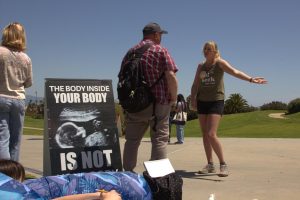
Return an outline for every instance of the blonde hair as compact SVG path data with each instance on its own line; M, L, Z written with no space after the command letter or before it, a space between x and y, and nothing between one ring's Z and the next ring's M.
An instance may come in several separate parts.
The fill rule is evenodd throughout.
M208 46L212 47L215 53L216 53L215 56L216 58L220 58L221 57L220 54L218 47L216 43L217 42L211 41L209 41L205 43L203 47L203 53L206 46Z
M12 22L14 23L11 23L4 28L2 32L2 41L1 45L13 50L20 51L25 51L26 47L26 36L24 27L21 24L17 22Z

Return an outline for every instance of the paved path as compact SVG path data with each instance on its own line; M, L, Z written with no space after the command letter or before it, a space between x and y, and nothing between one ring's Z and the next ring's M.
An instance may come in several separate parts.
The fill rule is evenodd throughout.
M22 127L26 129L40 130L45 130L43 128L39 128L31 127Z
M183 200L208 200L210 194L215 194L215 200L280 200L299 199L300 193L299 187L300 183L300 152L299 154L300 139L251 139L229 138L220 138L224 148L225 158L229 165L230 175L224 179L217 176L202 176L194 174L205 164L205 157L201 138L186 138L184 145L168 145L168 156L177 173L182 175L184 181L183 192ZM42 157L43 153L43 139L39 136L24 136L21 147L21 161L25 166L29 172L41 174L43 167L43 161ZM143 161L149 160L151 141L147 138L142 141L139 151L138 164L136 171L141 174L144 170ZM124 139L120 138L121 149L123 149Z

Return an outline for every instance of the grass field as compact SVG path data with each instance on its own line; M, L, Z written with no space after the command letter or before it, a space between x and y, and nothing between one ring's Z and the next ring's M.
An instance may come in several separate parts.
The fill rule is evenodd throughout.
M42 119L35 119L31 117L25 116L25 117L24 125L23 134L28 135L43 135L43 130L39 130L44 128L44 120Z
M300 138L300 113L285 116L287 119L282 119L270 118L268 115L271 113L286 112L284 111L255 111L255 112L236 114L228 115L224 115L220 125L218 135L221 137L230 137L253 138ZM199 127L198 120L191 120L193 121L188 121L185 127L185 137L200 137L202 133L201 132ZM40 119L33 119L29 117L25 117L25 127L43 128L44 124L44 121ZM38 130L34 129L24 128L24 134L31 135L42 135L44 130ZM175 135L175 127L173 124L172 129L172 137L176 136Z
M286 115L287 119L278 119L267 116L271 113L285 112L283 111L255 111L255 112L235 114L228 115L224 115L221 121L218 133L219 137L230 137L253 138L300 138L300 112L292 115ZM198 137L202 134L198 124L198 120L191 120L185 127L185 132L188 137ZM173 127L172 131L175 133L175 129Z

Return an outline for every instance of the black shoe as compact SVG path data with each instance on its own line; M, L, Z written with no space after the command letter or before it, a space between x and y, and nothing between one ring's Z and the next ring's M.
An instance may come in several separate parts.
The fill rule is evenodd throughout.
M183 142L180 142L178 141L173 144L183 144Z

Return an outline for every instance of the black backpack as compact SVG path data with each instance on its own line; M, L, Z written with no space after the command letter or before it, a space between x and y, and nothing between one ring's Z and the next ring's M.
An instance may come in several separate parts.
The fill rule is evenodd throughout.
M151 103L155 102L155 98L152 93L151 89L162 77L164 72L160 77L152 86L148 86L145 80L140 64L140 60L143 54L151 45L150 44L146 44L141 47L135 50L133 49L128 52L128 58L126 62L122 67L118 75L119 79L117 87L117 91L119 102L124 110L130 113L135 113L143 110L148 107Z
M152 192L153 198L153 200L182 200L182 193L183 181L182 177L174 173L169 174L162 177L153 178L149 175L147 171L143 171L143 175L149 186Z

